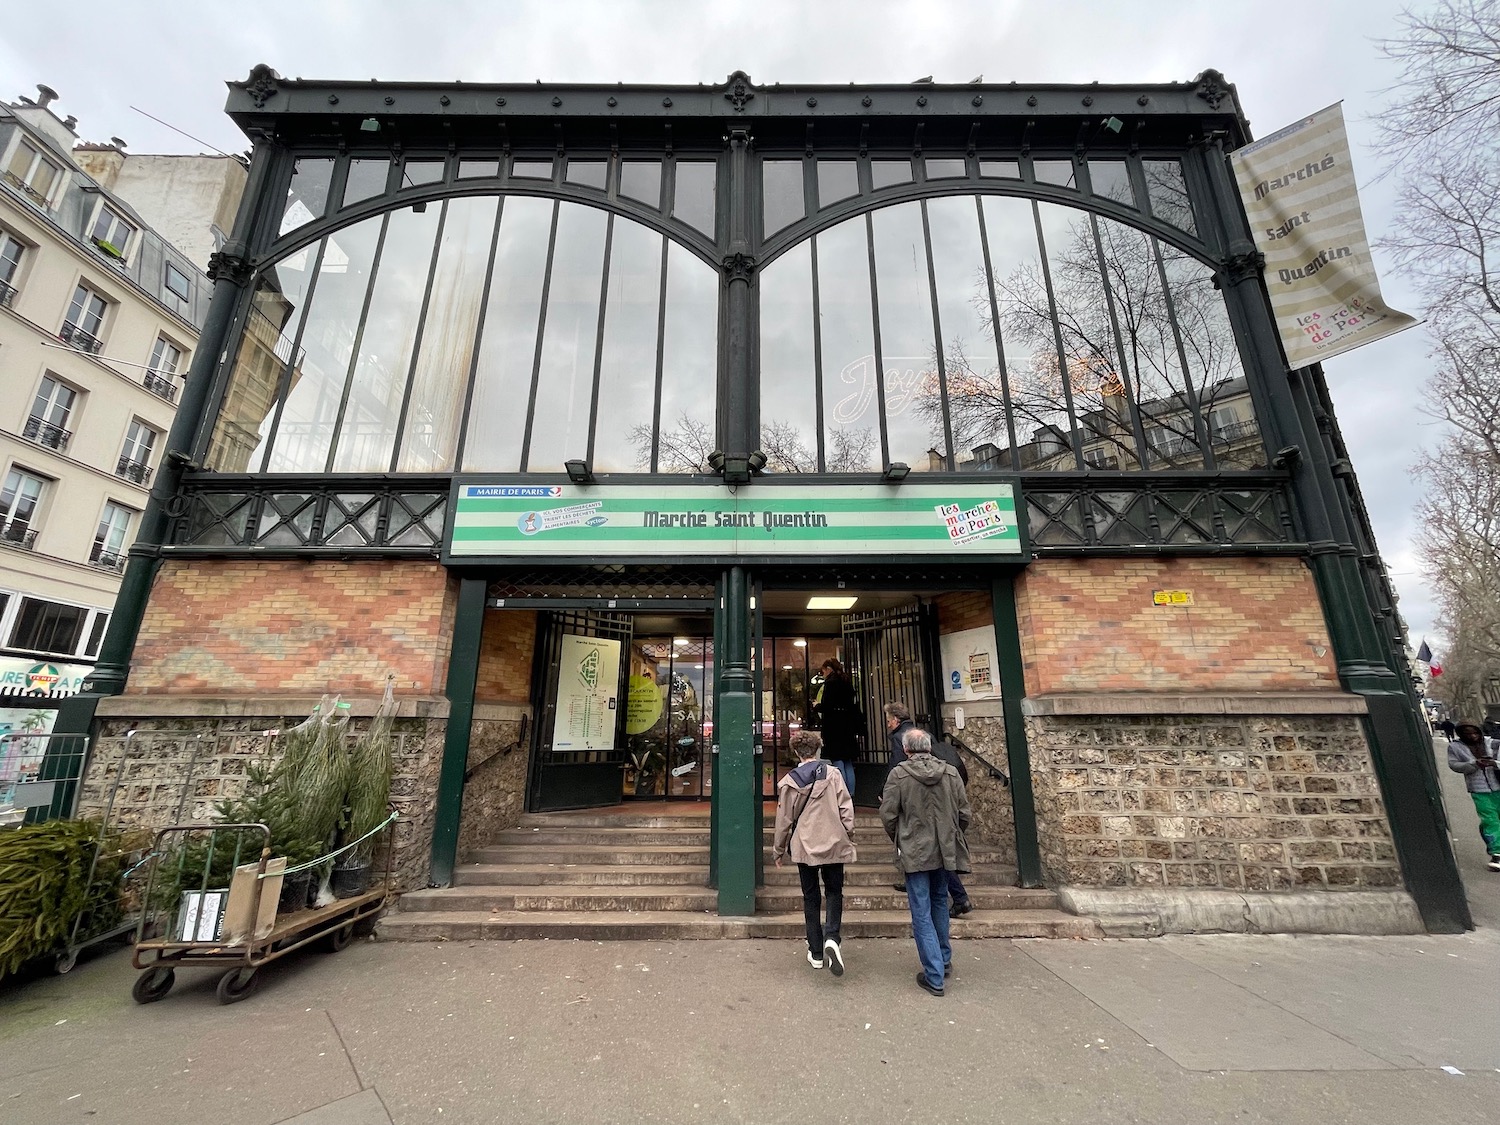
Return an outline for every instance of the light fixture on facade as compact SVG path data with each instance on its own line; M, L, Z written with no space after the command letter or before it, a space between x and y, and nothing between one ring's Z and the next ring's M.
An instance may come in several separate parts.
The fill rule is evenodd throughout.
M380 128L379 120L373 117L369 117L362 120L359 127L361 132L378 132Z
M806 607L809 610L846 610L852 607L857 601L857 596L839 596L815 595L810 597Z
M807 647L807 641L804 639L797 639L792 642L794 647L803 648Z
M579 459L565 461L565 468L570 481L577 484L585 484L593 481L593 475L587 462Z
M882 480L891 483L900 483L910 472L910 466L901 462L892 462L886 466L882 474Z

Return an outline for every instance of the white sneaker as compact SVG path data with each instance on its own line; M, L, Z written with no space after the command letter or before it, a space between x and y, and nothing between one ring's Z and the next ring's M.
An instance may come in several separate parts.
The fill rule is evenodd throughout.
M826 966L824 960L815 958L809 950L807 957L809 964L816 969L822 969Z
M1488 868L1492 871L1500 872L1500 855L1491 855L1489 858Z
M831 972L836 976L842 976L844 971L844 964L839 943L832 939L825 940L824 959Z

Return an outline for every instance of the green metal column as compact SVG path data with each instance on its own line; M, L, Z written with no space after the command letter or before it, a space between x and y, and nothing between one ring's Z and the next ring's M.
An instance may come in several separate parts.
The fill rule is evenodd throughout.
M1018 870L1022 887L1039 887L1043 885L1029 753L1022 707L1025 688L1014 587L1015 572L1006 570L992 582L992 608L995 631L1012 798Z
M450 703L436 801L435 819L431 850L430 885L449 886L456 862L462 801L472 724L474 699L484 620L487 583L483 578L463 577L460 581L458 601L445 694Z
M724 584L725 593L720 609L724 647L719 711L714 718L719 749L717 779L714 787L717 807L713 825L714 846L717 858L718 913L739 916L754 914L756 853L762 846L755 829L759 762L753 750L753 681L750 669L747 630L749 613L747 576L743 567L730 568Z

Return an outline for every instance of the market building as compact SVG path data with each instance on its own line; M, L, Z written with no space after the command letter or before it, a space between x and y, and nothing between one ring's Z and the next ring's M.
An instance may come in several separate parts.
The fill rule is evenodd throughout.
M719 917L765 912L761 820L792 731L810 721L824 658L849 665L870 727L857 796L871 804L885 770L880 706L895 699L967 750L979 838L1021 886L1120 927L1451 931L1468 925L1397 614L1319 367L1287 369L1226 155L1250 138L1234 89L1212 70L1187 83L1134 86L758 86L741 73L718 85L662 87L355 83L288 80L263 66L231 88L227 110L255 147L235 228L209 266L215 294L99 664L60 722L96 734L95 771L106 773L129 728L211 740L195 776L201 805L230 790L271 730L335 691L367 716L391 676L403 700L396 788L400 879L436 915L465 858L551 810L626 810L643 799L707 812L704 883ZM549 836L538 835L527 877L544 884Z

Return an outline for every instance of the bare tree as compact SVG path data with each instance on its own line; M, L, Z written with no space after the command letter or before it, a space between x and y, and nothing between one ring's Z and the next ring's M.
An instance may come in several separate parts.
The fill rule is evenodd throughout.
M1432 693L1469 712L1487 700L1500 705L1500 480L1500 138L1500 0L1440 0L1429 11L1403 13L1400 36L1380 44L1384 53L1402 67L1389 107L1378 120L1380 149L1401 186L1394 234L1385 242L1419 291L1435 346L1427 410L1447 426L1437 449L1415 467L1426 488L1419 512L1426 532L1424 566L1439 608L1438 623L1448 640L1443 676L1432 681Z
M708 458L715 447L712 427L709 422L692 417L684 410L673 426L662 430L658 452L658 471L665 473L710 473ZM631 428L630 441L635 446L637 467L643 471L650 470L653 432L651 424L643 423Z

